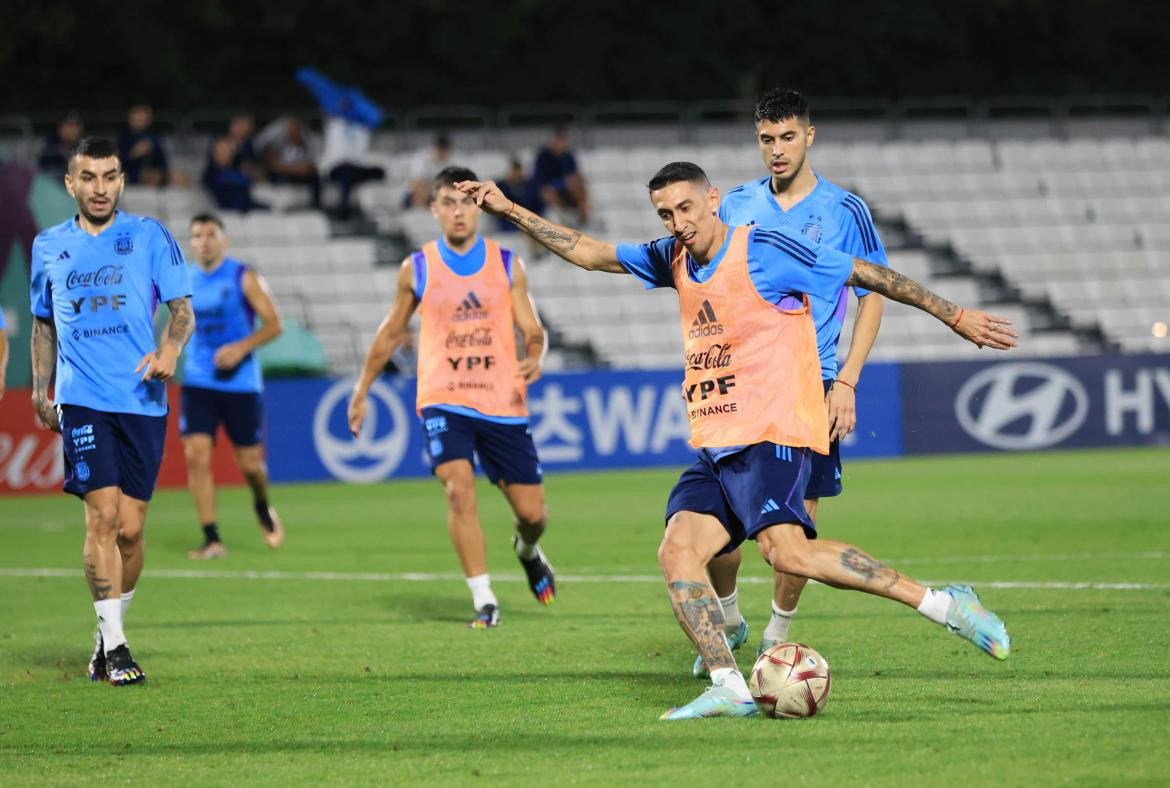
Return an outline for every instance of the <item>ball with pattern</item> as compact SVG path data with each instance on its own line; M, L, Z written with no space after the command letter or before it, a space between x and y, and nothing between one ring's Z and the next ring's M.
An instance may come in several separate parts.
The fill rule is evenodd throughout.
M804 644L784 643L771 646L759 656L751 672L749 685L753 697L762 714L775 718L792 718L811 717L822 711L829 697L831 680L828 663L817 651Z

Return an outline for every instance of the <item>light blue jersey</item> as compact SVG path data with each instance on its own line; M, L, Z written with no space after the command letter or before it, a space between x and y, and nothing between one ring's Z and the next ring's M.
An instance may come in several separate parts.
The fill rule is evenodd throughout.
M183 252L167 229L156 220L119 212L96 237L82 230L76 218L38 233L32 248L30 295L32 314L54 321L57 334L56 402L102 411L158 416L167 414L165 383L155 380L144 382L135 370L144 356L156 350L154 315L157 304L192 294Z
M255 316L243 290L247 266L238 260L227 258L210 273L197 265L188 266L192 287L192 304L196 319L196 329L186 350L183 385L232 392L260 392L262 388L261 369L254 353L250 353L239 365L229 370L217 369L214 362L215 353L223 346L245 338L253 333Z
M887 266L888 259L867 206L859 197L821 177L813 191L788 211L781 209L771 192L771 176L734 187L723 196L719 216L729 225L753 224L784 229L849 255ZM823 379L836 379L838 369L837 349L848 304L848 288L843 287L835 296L827 300L810 294L813 319L816 327ZM869 294L868 290L853 288L859 298Z

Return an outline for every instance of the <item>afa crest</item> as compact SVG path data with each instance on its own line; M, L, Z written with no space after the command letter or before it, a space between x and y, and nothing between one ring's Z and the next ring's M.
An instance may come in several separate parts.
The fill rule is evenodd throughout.
M808 223L803 226L802 232L806 237L815 242L820 242L822 234L822 229L820 225L815 223Z
M131 238L127 237L118 237L114 243L114 247L117 254L122 255L127 255L133 252L133 243Z

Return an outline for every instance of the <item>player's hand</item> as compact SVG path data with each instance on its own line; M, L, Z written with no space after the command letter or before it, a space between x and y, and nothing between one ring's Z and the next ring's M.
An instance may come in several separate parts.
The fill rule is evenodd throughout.
M223 345L216 352L213 358L213 362L216 368L220 370L227 370L234 369L247 357L249 350L238 342Z
M2 371L0 371L0 399L2 399L6 390L5 382Z
M986 347L1001 350L1006 350L1018 346L1018 335L1012 328L1012 320L974 309L963 309L956 324L951 327L954 332L981 348Z
M519 373L523 378L525 383L530 385L535 382L541 377L542 371L541 364L538 359L526 358L519 362Z
M32 398L32 403L39 420L43 426L52 431L58 433L61 431L58 414L54 405L45 396L38 396L34 394Z
M856 406L854 390L847 385L834 383L826 395L831 441L843 439L852 432L856 424Z
M174 376L179 354L165 345L163 349L154 351L145 355L135 369L135 373L142 372L141 381L153 380L168 381Z
M486 212L496 216L505 216L516 204L504 195L494 181L463 181L455 184L456 188L472 197L478 206Z
M354 392L351 397L347 412L347 419L351 434L356 438L359 434L366 415L367 403L365 393Z

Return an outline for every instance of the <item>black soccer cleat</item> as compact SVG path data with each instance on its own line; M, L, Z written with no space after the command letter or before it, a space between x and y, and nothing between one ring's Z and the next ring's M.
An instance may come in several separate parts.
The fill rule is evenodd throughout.
M89 679L93 682L103 682L108 680L107 666L107 662L104 650L103 640L100 628L95 631L95 644L94 649L87 667L87 674Z
M548 562L541 548L536 545L536 558L528 559L517 556L526 573L529 586L537 601L546 606L552 604L555 599L555 573L553 568ZM514 536L513 541L514 549L519 539L519 536Z
M108 653L106 659L109 681L111 685L118 686L137 684L145 682L146 678L145 674L132 657L127 644L123 643Z
M468 628L479 629L493 628L499 625L499 610L497 606L489 603L476 611L475 617L467 624Z

